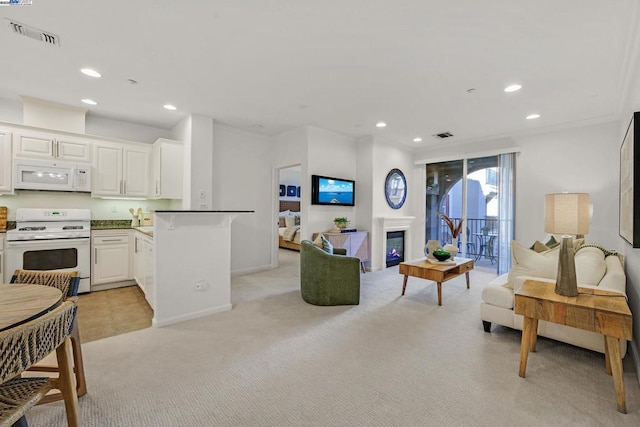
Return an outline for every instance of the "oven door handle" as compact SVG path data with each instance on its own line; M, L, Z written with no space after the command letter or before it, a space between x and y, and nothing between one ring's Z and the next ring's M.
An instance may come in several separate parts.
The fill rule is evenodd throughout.
M5 249L18 248L28 248L32 247L62 249L63 248L71 248L79 246L90 246L90 238L85 238L83 239L68 239L46 240L11 241L6 241L5 245Z

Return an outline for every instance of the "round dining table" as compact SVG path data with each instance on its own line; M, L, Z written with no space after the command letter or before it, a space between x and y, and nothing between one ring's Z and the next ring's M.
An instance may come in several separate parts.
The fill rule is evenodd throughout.
M0 331L6 330L35 319L56 307L62 302L63 298L62 292L58 289L53 287L47 286L28 284L0 284Z

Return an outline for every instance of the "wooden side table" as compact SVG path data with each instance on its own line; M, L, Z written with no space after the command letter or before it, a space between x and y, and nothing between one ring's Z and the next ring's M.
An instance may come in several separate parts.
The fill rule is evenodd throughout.
M618 412L626 413L625 391L622 372L622 358L620 352L620 339L632 340L632 314L623 295L610 291L578 287L578 297L568 297L556 294L554 283L527 280L519 290L515 292L515 313L524 316L519 373L520 377L525 378L528 353L536 349L538 320L542 320L604 334L606 370L613 377Z

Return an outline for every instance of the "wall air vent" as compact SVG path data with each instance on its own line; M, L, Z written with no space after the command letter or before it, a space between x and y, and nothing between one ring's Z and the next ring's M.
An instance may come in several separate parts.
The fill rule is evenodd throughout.
M36 28L22 24L18 22L10 20L6 20L12 32L24 36L37 40L41 41L47 44L56 46L60 47L60 41L58 36L54 34L40 30Z
M449 132L444 132L433 135L433 136L439 139L443 139L448 138L453 136L453 134Z

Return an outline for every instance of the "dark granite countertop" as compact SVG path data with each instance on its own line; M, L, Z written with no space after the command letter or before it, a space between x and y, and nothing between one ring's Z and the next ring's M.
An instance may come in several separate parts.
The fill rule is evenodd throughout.
M99 230L120 229L130 229L132 223L131 219L125 219L121 220L91 220L91 230Z

